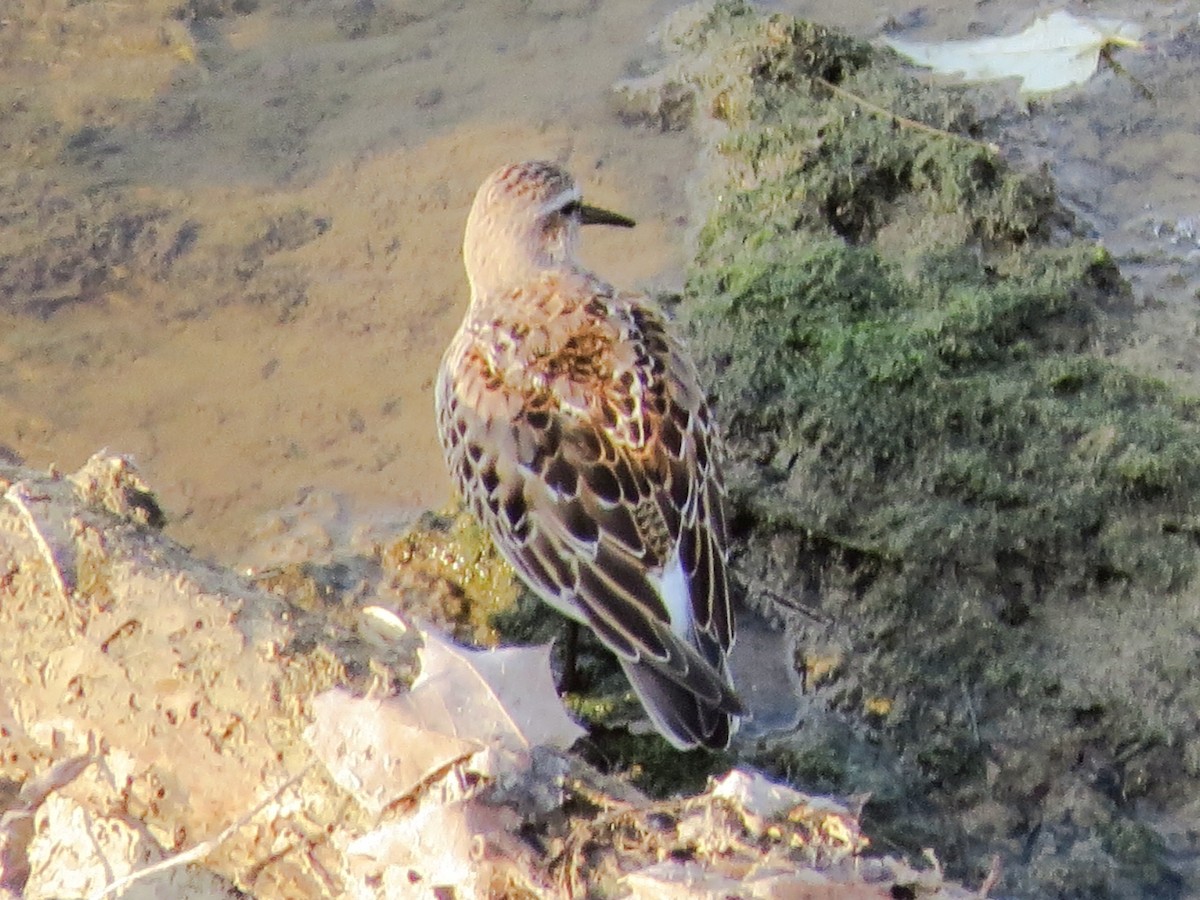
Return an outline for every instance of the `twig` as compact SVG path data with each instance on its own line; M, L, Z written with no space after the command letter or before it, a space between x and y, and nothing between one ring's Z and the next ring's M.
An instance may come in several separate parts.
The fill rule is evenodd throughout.
M55 547L46 533L46 527L40 522L32 505L50 499L44 496L34 495L28 483L24 481L17 481L9 486L4 496L19 512L49 567L52 579L64 598L70 600L74 593L76 585L72 562L65 558L74 551Z
M988 873L981 885L977 895L980 900L985 900L989 897L991 892L997 885L1002 877L1003 872L1000 855L996 854L992 856Z
M580 895L579 890L584 887L581 873L584 867L582 859L587 844L605 830L614 831L625 824L634 827L646 841L653 834L645 822L654 815L668 815L677 822L687 801L683 799L673 799L641 805L637 805L612 798L602 798L589 790L585 792L577 782L571 789L603 809L591 820L576 822L572 827L557 860L562 866L558 880L561 892L570 900ZM613 842L613 851L620 856L621 849Z
M892 119L898 125L915 130L976 145L994 154L999 154L999 148L995 143L981 141L967 136L947 131L900 115L874 103L859 95L840 87L821 77L813 75L812 80L826 88L836 95L878 115Z
M1134 76L1120 63L1113 57L1113 51L1118 44L1106 44L1100 51L1099 55L1101 60L1111 68L1117 75L1128 79L1137 92L1146 100L1153 101L1155 97L1152 91L1141 81Z
M965 678L960 681L960 686L964 699L967 711L970 728L976 744L982 744L979 728L978 719L973 699L968 689Z
M218 835L187 850L121 877L90 895L88 900L99 900L135 882L170 869L196 862L208 855L268 806L280 798L285 792L296 784L317 765L312 762L244 815L221 831Z
M808 617L818 624L827 625L834 621L831 617L775 591L768 588L760 588L763 594L779 605Z

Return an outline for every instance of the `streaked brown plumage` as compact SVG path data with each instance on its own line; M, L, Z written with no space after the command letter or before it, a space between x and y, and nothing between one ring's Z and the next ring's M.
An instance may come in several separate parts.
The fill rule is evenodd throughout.
M574 253L580 224L633 225L625 218L583 204L572 177L551 163L525 162L495 171L479 189L465 229L464 259L472 291L470 307L441 364L436 395L439 430L451 474L471 509L489 529L502 553L541 599L591 628L617 656L656 727L675 747L726 747L741 708L729 682L725 656L735 637L726 576L726 538L716 433L693 366L661 315L645 296L619 292L577 264Z

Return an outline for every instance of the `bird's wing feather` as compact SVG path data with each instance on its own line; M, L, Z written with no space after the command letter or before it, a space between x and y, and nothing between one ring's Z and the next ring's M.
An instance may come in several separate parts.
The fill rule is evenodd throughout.
M465 360L439 390L439 413L453 472L476 514L488 525L504 555L544 600L590 625L604 642L626 662L648 665L717 707L736 713L738 705L724 672L723 656L733 637L724 555L725 535L714 436L694 372L655 314L634 306L626 322L644 351L625 368L578 391L578 382L561 362L546 367L559 377L541 378L526 365L519 377L544 389L504 391L490 360ZM691 620L675 631L661 591L661 575L677 554L688 586Z

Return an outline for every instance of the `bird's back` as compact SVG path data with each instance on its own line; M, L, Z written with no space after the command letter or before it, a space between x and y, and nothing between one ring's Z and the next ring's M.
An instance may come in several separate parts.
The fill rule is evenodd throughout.
M493 535L502 553L543 600L590 626L617 655L657 727L677 746L725 746L739 706L729 682L724 656L734 638L725 565L726 537L715 433L693 367L657 310L642 297L618 294L601 281L576 269L563 269L492 297L477 296L442 364L437 393L439 428L450 469L464 498Z

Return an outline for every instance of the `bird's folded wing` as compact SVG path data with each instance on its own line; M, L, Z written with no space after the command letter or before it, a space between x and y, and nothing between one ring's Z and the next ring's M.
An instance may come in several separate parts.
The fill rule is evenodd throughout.
M496 460L499 473L493 526L502 552L548 602L583 619L612 650L628 661L648 664L712 704L735 712L737 705L723 672L722 652L729 645L732 630L722 545L724 524L720 507L720 489L710 457L709 436L697 417L682 409L667 409L668 424L660 426L666 439L646 441L642 447L630 448L593 423L558 412L527 411L508 424L508 439L490 444L508 450ZM664 568L673 563L678 553L689 592L684 634L674 630L662 590Z

